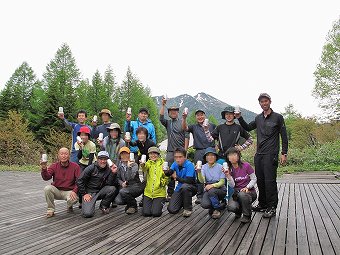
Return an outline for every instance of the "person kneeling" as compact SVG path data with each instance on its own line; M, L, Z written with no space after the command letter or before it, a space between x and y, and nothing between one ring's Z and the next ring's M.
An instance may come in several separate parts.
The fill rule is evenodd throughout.
M171 166L170 170L165 175L170 176L175 180L179 182L178 183L171 198L169 202L168 209L169 213L174 214L178 213L182 207L184 208L183 215L185 217L189 217L192 213L192 197L196 194L197 190L196 185L196 174L194 166L186 157L186 150L183 148L177 148L174 152L174 156L175 162Z
M229 148L226 153L226 159L230 170L225 170L225 175L227 179L230 186L234 188L234 192L233 196L229 200L227 208L229 211L234 212L236 217L239 218L243 214L241 222L246 223L251 221L251 207L252 203L256 200L257 196L256 191L254 188L257 178L256 178L254 170L248 162L242 162L240 152L235 148Z
M108 152L104 151L100 151L98 154L98 160L94 163L84 169L79 178L77 182L79 192L82 196L83 199L82 204L82 213L83 217L92 217L95 212L95 205L97 200L102 200L100 204L100 208L104 214L109 213L109 207L114 198L117 182L117 167L114 163L111 168L111 170L107 162L109 156Z
M208 162L203 165L201 170L196 167L199 181L205 184L204 192L203 197L201 203L202 208L209 209L209 214L215 219L220 218L223 207L219 201L223 200L227 193L225 183L225 178L224 174L222 170L222 165L216 162L218 155L216 151L212 148L207 148L204 155L204 162Z
M125 212L128 214L132 214L137 212L137 204L136 197L140 196L143 192L144 188L139 177L139 173L138 164L133 161L130 161L130 149L127 147L122 147L119 151L119 160L117 176L120 187L119 193L116 199L116 204L126 204Z
M157 217L161 216L164 203L165 203L166 193L166 187L169 181L169 177L165 176L162 166L164 161L160 156L160 152L159 148L155 147L150 147L148 151L149 156L149 160L145 163L140 164L143 172L146 173L146 186L144 192L143 205L142 214L145 216L152 216Z
M54 200L67 200L67 211L72 213L73 209L73 205L78 202L78 195L77 197L78 188L76 184L76 181L80 174L80 169L79 165L73 162L70 162L70 151L66 148L61 148L58 153L58 162L51 164L47 169L47 162L40 162L41 168L42 168L41 173L43 180L47 181L53 178L53 182L49 185L44 188L47 205L47 212L46 217L49 218L54 216L55 206Z

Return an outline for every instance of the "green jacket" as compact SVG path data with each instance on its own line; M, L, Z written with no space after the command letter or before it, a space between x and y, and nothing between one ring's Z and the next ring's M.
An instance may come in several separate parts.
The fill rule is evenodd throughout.
M163 162L164 162L162 158L158 158L155 162L149 159L142 168L142 171L146 173L146 186L144 190L144 195L148 197L153 199L155 198L166 197L166 185L168 184L169 178L170 177L165 176L164 172L162 168Z

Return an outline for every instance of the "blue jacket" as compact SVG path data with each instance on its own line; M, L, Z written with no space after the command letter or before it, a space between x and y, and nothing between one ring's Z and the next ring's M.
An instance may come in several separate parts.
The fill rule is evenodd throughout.
M137 117L136 121L125 121L124 126L124 132L130 132L131 134L131 141L134 142L135 142L137 139L138 141L136 132L137 128L141 126L145 127L148 131L148 138L152 140L156 145L156 135L155 128L153 124L150 119L146 119L148 120L144 123L140 122L138 118ZM130 147L131 152L136 152L138 151L138 147L136 146L132 147Z

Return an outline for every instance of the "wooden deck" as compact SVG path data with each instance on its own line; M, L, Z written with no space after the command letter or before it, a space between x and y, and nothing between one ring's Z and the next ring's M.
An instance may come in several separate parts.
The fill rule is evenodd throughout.
M240 224L240 219L235 219L233 214L225 211L220 219L214 220L209 217L207 211L196 205L191 217L185 218L179 215L169 215L165 207L163 216L159 218L143 218L140 213L128 216L123 212L124 206L112 209L109 215L103 215L97 210L95 217L90 219L85 219L80 216L80 211L77 207L73 213L67 213L65 209L66 205L64 201L57 201L56 216L48 220L44 216L46 206L43 193L43 188L48 182L42 180L39 173L0 172L1 189L0 194L0 254L205 254L327 254L340 254L340 182L333 174L323 173L306 173L292 176L286 175L278 182L279 192L279 204L277 210L277 216L271 219L263 219L261 213L254 213L250 224Z

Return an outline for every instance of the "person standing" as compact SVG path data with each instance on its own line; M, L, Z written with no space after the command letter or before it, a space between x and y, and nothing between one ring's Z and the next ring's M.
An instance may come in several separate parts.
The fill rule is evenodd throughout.
M77 136L79 131L81 127L87 126L89 128L91 127L85 124L85 123L87 119L87 114L85 110L79 110L77 113L77 117L78 123L68 121L64 116L64 113L58 113L58 117L62 120L63 120L66 125L72 128L72 141L71 150L70 161L72 162L79 163L78 155L78 151L76 150L74 146L77 141Z
M166 119L164 115L166 103L167 101L163 96L162 100L162 104L160 110L160 115L159 119L162 125L166 128L167 134L167 141L168 139L167 147L166 160L170 166L171 166L174 161L174 150L177 148L182 148L186 151L188 149L189 139L188 133L182 128L182 121L178 119L179 113L179 108L175 106L168 108L168 115L170 119ZM168 195L167 199L169 200L174 192L175 182L172 177L168 185L167 193Z
M215 148L215 144L214 140L209 141L206 135L205 127L204 126L204 122L206 118L205 112L202 109L196 110L195 115L197 123L192 125L187 125L186 119L188 114L183 111L182 118L182 128L186 131L192 133L194 141L193 146L195 150L194 159L194 163L196 166L197 161L203 161L204 156L206 148ZM197 180L197 199L194 203L199 204L204 192L204 185ZM209 124L207 128L208 131L211 132L217 127L213 124Z
M58 162L54 163L47 167L47 162L40 162L41 168L41 175L43 180L47 181L53 178L53 182L49 185L45 186L44 191L47 204L47 212L46 217L49 218L54 216L55 209L55 205L54 200L67 200L67 211L72 213L73 209L73 205L78 202L78 195L77 197L78 188L76 184L77 179L80 174L80 169L79 165L73 162L70 162L70 151L66 148L61 148L58 153Z
M102 133L103 133L103 137L105 137L109 135L109 131L108 128L109 128L111 124L111 120L112 116L111 111L108 109L102 109L98 116L100 116L102 120L102 124L98 126L97 127L97 122L92 121L92 126L93 126L92 130L91 135L93 139L98 139L99 134Z
M135 121L131 121L131 114L127 113L126 114L126 120L124 125L124 129L125 133L130 132L131 137L131 141L134 142L138 140L136 130L137 132L138 127L142 126L146 128L148 131L148 136L147 138L151 139L156 145L156 135L155 128L153 124L149 118L149 112L147 108L143 107L139 109L138 117ZM131 146L130 148L131 152L135 154L136 163L139 164L138 159L138 147L136 146Z
M227 106L221 113L221 117L226 120L226 122L217 126L211 134L207 127L205 127L207 137L209 141L216 140L218 141L219 150L218 152L219 158L224 160L218 162L223 163L225 161L226 151L230 148L235 146L237 150L241 151L245 149L250 146L253 142L251 137L249 133L245 131L246 130L239 125L234 122L235 117L234 114L235 108L231 106ZM240 144L240 138L242 138L246 141L244 143Z
M254 158L255 172L257 179L257 184L259 192L258 205L251 208L255 211L264 211L263 217L268 218L272 217L276 215L276 209L278 202L278 192L276 179L277 177L278 157L280 146L280 137L281 135L282 145L280 160L280 164L285 164L287 160L288 144L288 139L284 119L282 115L273 111L271 107L271 97L266 93L261 93L258 98L259 103L263 111L262 113L256 116L254 121L250 122L248 125L242 117L240 113L234 115L238 119L240 124L245 130L250 131L256 129L257 135L257 150Z

